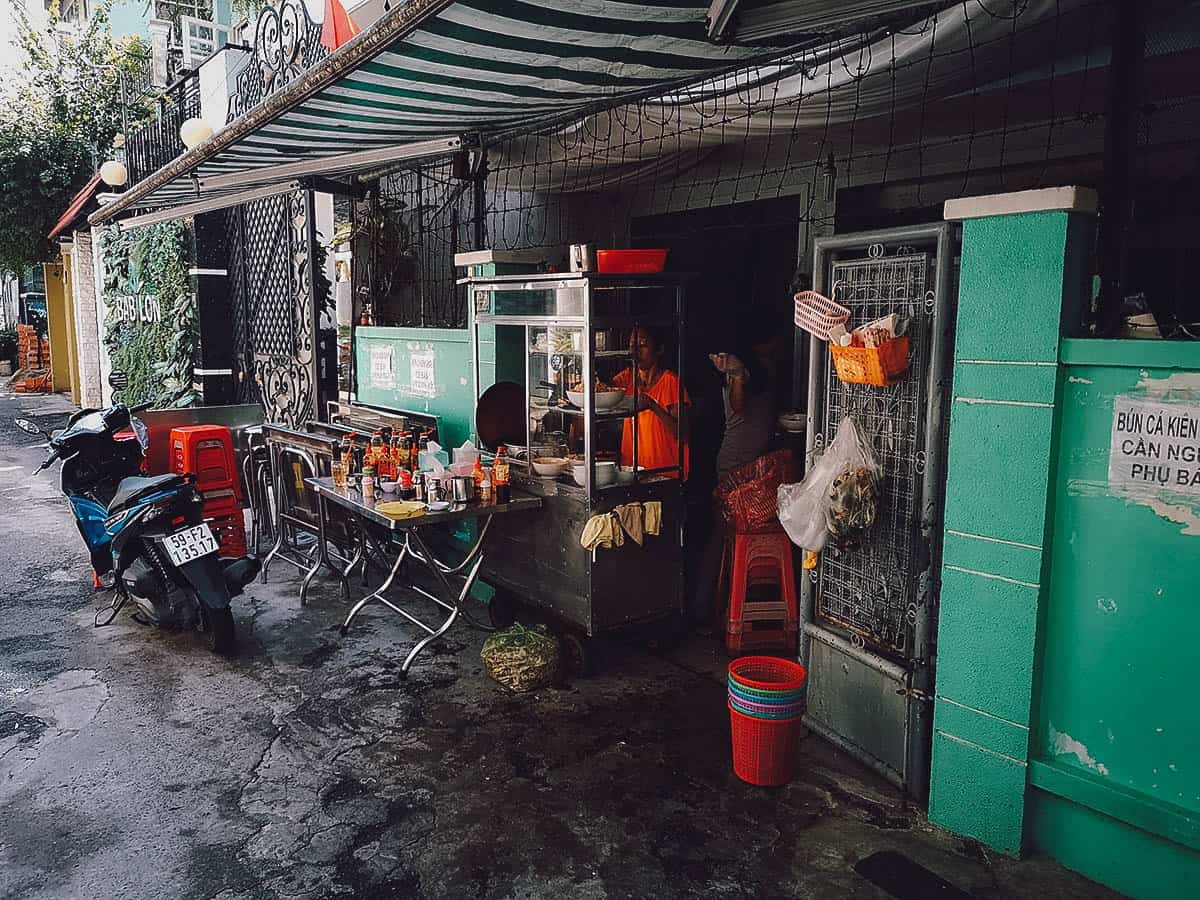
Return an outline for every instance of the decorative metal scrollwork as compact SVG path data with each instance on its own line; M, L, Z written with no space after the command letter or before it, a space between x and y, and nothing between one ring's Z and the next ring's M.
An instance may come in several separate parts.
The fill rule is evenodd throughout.
M262 402L267 420L297 427L314 417L317 409L316 382L317 312L313 301L311 212L310 195L302 190L282 196L253 201L235 209L228 218L231 237L230 254L232 303L234 314L233 330L240 402Z
M321 25L314 23L309 16L304 0L283 0L278 6L268 5L263 8L255 24L253 58L237 77L236 93L230 98L228 121L232 121L299 76L329 53L320 43Z

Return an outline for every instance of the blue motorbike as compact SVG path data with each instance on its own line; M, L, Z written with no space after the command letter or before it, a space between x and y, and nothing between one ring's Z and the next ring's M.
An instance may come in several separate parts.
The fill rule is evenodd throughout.
M61 459L61 489L68 499L97 576L112 585L115 592L107 619L97 625L109 623L130 599L142 617L159 626L197 629L206 634L210 648L228 656L236 649L236 631L230 603L257 574L261 564L251 556L229 561L217 558L218 543L203 517L203 499L192 477L171 474L142 477L138 474L148 445L148 432L136 414L150 405L131 408L119 404L102 410L84 409L72 416L65 429L48 434L29 419L16 419L17 426L28 433L47 436L50 453L35 475ZM117 434L131 429L136 439L118 439Z

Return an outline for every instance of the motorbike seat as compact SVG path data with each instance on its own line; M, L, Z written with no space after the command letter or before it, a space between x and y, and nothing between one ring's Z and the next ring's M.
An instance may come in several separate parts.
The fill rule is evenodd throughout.
M109 505L109 514L118 512L144 497L157 492L181 485L185 482L178 474L163 474L147 477L132 476L122 479Z

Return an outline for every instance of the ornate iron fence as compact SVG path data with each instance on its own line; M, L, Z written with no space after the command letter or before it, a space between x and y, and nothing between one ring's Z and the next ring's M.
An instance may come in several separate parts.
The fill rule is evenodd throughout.
M136 183L169 162L184 151L184 147L178 131L186 119L200 116L200 89L198 75L190 73L175 81L155 100L153 116L146 121L131 127L125 141L125 150L130 183Z
M328 55L328 50L320 44L321 26L312 21L302 0L284 0L277 6L266 6L259 15L254 28L254 57L237 76L236 88L229 100L227 121L234 120L279 90Z

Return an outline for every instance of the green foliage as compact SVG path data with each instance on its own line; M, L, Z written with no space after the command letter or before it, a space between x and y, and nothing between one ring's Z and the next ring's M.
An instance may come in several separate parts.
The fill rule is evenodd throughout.
M241 16L252 20L256 19L259 14L266 6L270 5L270 0L232 0L231 7L236 16Z
M0 328L0 361L7 360L15 364L17 359L19 342L18 341L18 335L15 327Z
M108 13L112 0L99 0L87 30L75 32L60 31L57 1L50 7L45 31L34 30L22 6L16 8L18 34L15 45L25 62L14 80L5 86L5 102L0 105L0 195L9 200L0 206L0 269L18 271L57 255L46 235L100 162L111 155L110 147L122 126L121 97L121 73L132 76L148 59L148 50L139 39L115 43L108 28ZM131 112L135 121L143 111L136 108Z
M125 231L115 224L102 234L101 249L104 262L104 303L111 308L114 297L123 295L156 294L161 314L159 322L115 322L110 316L105 336L113 370L128 373L128 386L114 395L114 400L132 405L149 401L160 407L184 407L193 405L199 400L192 387L193 371L199 347L199 326L196 300L191 291L185 243L187 235L184 224L176 221Z

